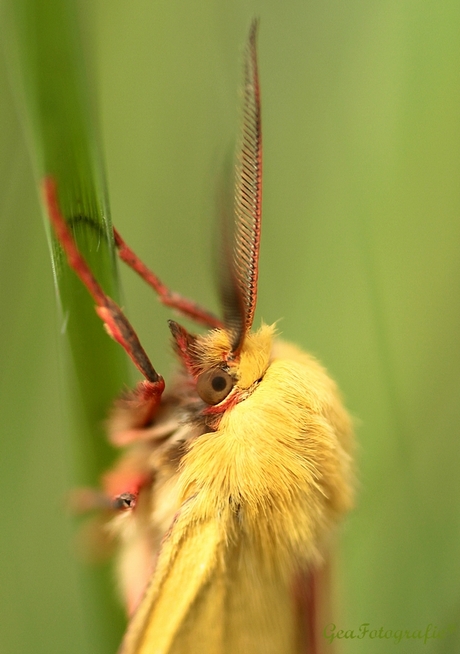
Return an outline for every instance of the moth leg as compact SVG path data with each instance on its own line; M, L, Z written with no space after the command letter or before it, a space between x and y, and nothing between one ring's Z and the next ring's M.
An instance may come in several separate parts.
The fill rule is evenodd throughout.
M129 492L124 492L116 496L112 496L102 491L91 488L82 487L73 490L69 495L68 504L70 510L73 515L80 515L95 511L121 512L134 509L137 498L137 494Z
M199 323L211 328L223 328L223 322L218 318L194 302L169 289L140 259L129 247L124 241L116 229L113 229L115 243L120 258L144 280L147 284L153 288L162 304L176 310L185 316Z
M150 406L152 415L159 403L164 387L164 380L154 369L133 328L116 303L106 295L92 273L83 257L79 252L70 230L59 208L57 197L55 180L49 177L43 181L43 190L45 202L48 210L49 218L58 239L66 254L68 262L86 287L96 303L96 312L102 320L109 335L123 347L136 366L147 380L138 384L136 394L140 401L144 402Z
M81 487L71 491L67 500L67 506L72 516L79 516L81 523L75 536L75 545L80 557L85 561L94 563L105 561L113 554L116 542L116 535L111 527L114 520L131 520L135 510L137 496L128 492L112 497L103 490Z

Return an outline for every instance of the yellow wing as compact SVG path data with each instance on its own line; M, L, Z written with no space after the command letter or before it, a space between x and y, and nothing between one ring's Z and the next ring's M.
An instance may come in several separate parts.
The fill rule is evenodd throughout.
M297 654L299 650L296 616L292 588L279 575L266 570L247 536L241 530L238 537L229 540L228 533L235 533L235 524L229 528L228 519L238 521L237 515L220 519L216 518L200 521L195 520L191 498L175 522L162 548L154 575L142 601L130 624L119 654Z

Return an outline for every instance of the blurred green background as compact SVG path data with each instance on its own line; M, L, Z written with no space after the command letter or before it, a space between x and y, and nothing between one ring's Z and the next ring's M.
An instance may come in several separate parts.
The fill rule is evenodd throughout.
M451 631L444 639L400 641L397 652L460 652L460 446L460 253L460 3L453 1L368 0L216 2L94 0L79 4L86 56L102 135L113 221L130 244L171 287L217 310L212 271L216 171L235 137L242 50L252 15L261 16L259 47L263 103L264 165L264 217L257 321L277 321L284 336L318 355L338 381L358 425L360 479L357 507L343 529L341 564L342 605L336 628L357 630L363 622L378 630L425 630L429 623ZM78 481L68 401L67 364L60 337L50 262L27 145L19 119L14 79L3 58L0 62L0 367L0 483L2 502L0 537L0 653L50 654L115 651L88 619L88 595L75 552L75 528L63 509L65 495ZM172 364L166 320L170 315L132 273L122 269L123 303L156 367L167 376ZM342 640L344 653L389 652L394 640ZM109 625L116 643L122 624Z

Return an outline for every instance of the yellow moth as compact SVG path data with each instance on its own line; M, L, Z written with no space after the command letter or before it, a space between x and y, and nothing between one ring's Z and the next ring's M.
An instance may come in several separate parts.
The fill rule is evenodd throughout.
M163 303L208 328L204 334L194 335L174 321L169 322L180 367L166 390L163 378L156 372L121 309L102 291L77 249L59 209L54 182L49 178L44 181L45 200L52 224L72 266L95 299L97 311L108 331L125 349L146 379L115 404L109 423L109 440L124 451L116 467L103 477L104 492L118 510L107 526L119 541L117 571L123 599L131 618L119 654L295 654L320 651L315 632L315 585L333 529L352 502L352 427L335 384L315 358L278 338L274 326L264 325L251 332L256 301L261 212L262 146L256 40L257 24L252 24L244 60L243 121L235 174L235 195L232 227L224 229L220 286L223 312L222 320L166 288L114 231L119 256L153 287Z

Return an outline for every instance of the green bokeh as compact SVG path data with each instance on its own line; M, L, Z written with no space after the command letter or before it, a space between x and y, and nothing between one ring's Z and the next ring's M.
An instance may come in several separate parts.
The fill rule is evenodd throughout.
M345 526L341 559L343 602L337 628L356 629L365 621L377 629L425 629L428 623L457 626L449 639L421 641L343 640L343 652L455 652L460 650L460 563L459 558L460 436L460 255L460 5L456 2L385 0L313 2L195 3L99 0L81 9L104 143L113 221L127 240L170 286L216 309L212 275L213 212L218 165L234 138L237 122L237 94L242 50L251 16L261 15L260 50L264 136L264 216L258 320L277 321L283 334L319 356L339 382L358 424L360 485L357 508ZM73 528L64 513L62 500L75 481L61 348L49 257L28 155L4 62L0 62L0 178L1 426L0 483L3 500L1 531L0 652L7 654L77 654L102 651L84 616L85 595L72 549ZM124 305L155 365L167 377L171 363L166 320L170 315L129 271L122 270Z

